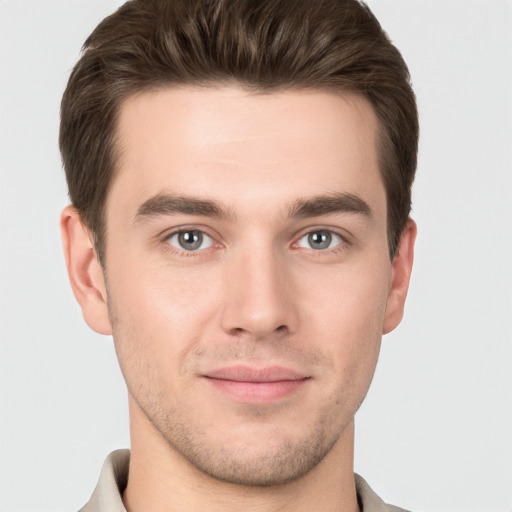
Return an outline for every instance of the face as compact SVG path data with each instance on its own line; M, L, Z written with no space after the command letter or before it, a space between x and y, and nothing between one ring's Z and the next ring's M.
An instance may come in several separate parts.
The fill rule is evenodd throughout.
M392 272L386 235L386 195L376 161L377 120L371 106L362 97L321 92L288 92L258 95L235 88L184 88L145 93L132 97L122 105L119 123L120 165L107 202L106 285L110 320L120 364L129 390L132 415L147 420L148 434L161 437L174 452L203 472L222 480L250 484L272 484L293 480L315 467L340 441L368 389L377 360L382 332L387 329Z

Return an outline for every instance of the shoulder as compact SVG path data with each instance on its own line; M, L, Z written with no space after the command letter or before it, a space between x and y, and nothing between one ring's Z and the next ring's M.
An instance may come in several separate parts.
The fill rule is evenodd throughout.
M392 505L387 504L375 493L364 479L359 474L354 474L358 501L361 512L407 512L406 510Z

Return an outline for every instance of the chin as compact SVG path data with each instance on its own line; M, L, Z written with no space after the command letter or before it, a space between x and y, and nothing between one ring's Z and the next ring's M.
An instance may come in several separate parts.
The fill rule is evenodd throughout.
M279 486L299 479L316 467L330 451L342 434L325 428L325 422L323 428L317 424L305 432L292 434L289 429L275 427L260 429L251 428L250 435L247 430L234 436L231 431L222 441L209 439L190 430L177 436L176 424L174 426L172 438L165 436L168 444L198 470L202 473L219 481L231 484L247 486Z

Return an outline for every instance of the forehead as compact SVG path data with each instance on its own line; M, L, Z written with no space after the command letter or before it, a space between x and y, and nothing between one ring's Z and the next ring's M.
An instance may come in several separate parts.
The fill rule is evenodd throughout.
M378 123L373 109L367 100L355 94L337 94L321 91L288 91L265 94L255 94L236 87L199 88L183 87L147 92L130 97L121 106L118 124L119 155L117 175L112 186L112 195L122 197L124 203L140 204L150 196L164 192L176 194L213 197L224 201L234 208L251 203L265 203L269 208L273 201L282 203L312 194L351 193L364 196L368 202L382 201L383 187L378 169L377 144Z

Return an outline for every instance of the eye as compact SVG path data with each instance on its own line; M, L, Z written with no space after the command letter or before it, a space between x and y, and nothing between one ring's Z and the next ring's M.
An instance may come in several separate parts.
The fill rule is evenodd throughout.
M340 235L328 230L318 230L307 233L298 240L297 244L299 247L308 248L316 250L324 250L333 248L343 243L344 241Z
M198 230L189 229L176 232L172 234L167 238L167 242L172 246L178 249L186 251L196 251L209 248L214 244L212 238L203 232Z

